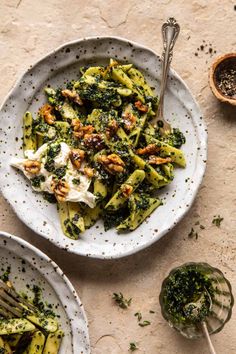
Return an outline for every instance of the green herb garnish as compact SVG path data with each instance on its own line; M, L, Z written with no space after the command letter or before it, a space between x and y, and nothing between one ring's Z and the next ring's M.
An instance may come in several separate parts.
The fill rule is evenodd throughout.
M150 321L146 320L142 321L144 322L139 323L139 324L140 327L144 327L149 325L152 323Z
M139 322L141 321L142 317L142 316L141 312L138 312L133 315L136 316Z
M0 278L3 282L7 282L9 280L9 276L11 272L11 266L8 266L6 270L4 272L0 277ZM3 269L2 270L3 272Z
M51 194L47 192L43 192L43 198L50 203L57 203L57 201L54 194Z
M124 309L126 309L130 306L132 299L133 298L127 299L126 300L121 292L119 293L113 293L113 297L112 297L118 305L120 307Z
M130 351L134 351L138 349L138 347L136 343L135 342L131 342L130 345L129 351L130 349Z
M73 184L78 185L80 184L80 179L73 178L72 181Z
M195 236L195 239L198 239L198 234L192 227L191 230L188 235L189 238L194 238Z
M213 224L218 227L222 226L221 225L221 222L225 219L219 215L217 216L215 215L212 221L212 225Z
M65 176L67 167L65 166L61 166L63 167L60 167L54 170L54 174L55 174L58 179L59 177L59 179L64 177Z
M32 186L36 188L40 188L41 182L45 182L45 177L43 175L39 175L34 177L30 180L32 185Z

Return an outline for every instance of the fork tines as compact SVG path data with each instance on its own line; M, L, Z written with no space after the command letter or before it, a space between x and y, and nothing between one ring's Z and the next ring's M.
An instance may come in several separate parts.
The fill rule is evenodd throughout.
M22 317L24 311L30 310L30 312L37 312L36 308L31 304L15 292L15 290L11 287L10 287L0 279L0 315L1 315L7 318L13 318L12 314L13 315L17 317Z

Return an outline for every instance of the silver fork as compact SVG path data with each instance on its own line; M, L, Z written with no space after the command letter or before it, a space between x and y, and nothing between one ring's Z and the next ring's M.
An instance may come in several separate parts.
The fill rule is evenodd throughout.
M155 126L159 126L162 133L169 132L171 131L171 126L164 118L163 110L164 106L164 97L167 83L167 79L170 65L173 55L173 50L175 43L180 31L180 26L172 16L162 26L163 45L162 64L162 74L160 91L158 108L155 116L153 122Z
M25 311L29 311L30 314L36 314L39 312L38 311L35 306L34 306L18 294L16 292L13 288L14 287L9 286L4 282L0 279L0 315L1 315L6 318L21 317L22 317L25 312Z
M25 318L38 327L42 328L48 332L55 332L58 328L58 323L55 318L47 317L45 322L45 316L39 312L39 310L33 305L27 301L16 292L13 287L8 285L1 280L0 281L0 315L9 320L12 318Z

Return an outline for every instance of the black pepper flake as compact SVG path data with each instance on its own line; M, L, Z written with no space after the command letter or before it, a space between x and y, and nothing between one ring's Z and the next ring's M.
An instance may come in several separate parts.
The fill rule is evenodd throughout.
M234 67L225 68L221 70L218 70L217 74L216 75L216 79L218 87L223 94L232 98L236 98L236 64L234 69Z

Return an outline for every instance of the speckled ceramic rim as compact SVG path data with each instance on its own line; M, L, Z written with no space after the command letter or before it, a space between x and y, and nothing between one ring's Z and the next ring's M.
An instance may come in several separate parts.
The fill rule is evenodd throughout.
M194 192L191 195L188 193L185 200L186 205L184 209L176 213L177 215L173 219L172 223L160 232L158 232L156 236L144 244L142 245L136 245L135 248L111 255L104 255L100 253L92 253L86 254L72 248L68 247L66 251L81 255L99 259L118 259L133 254L146 248L154 243L158 240L174 227L185 215L191 207L196 196L204 175L206 167L206 163L202 163L197 166L198 168L195 175L196 179ZM14 94L21 81L24 80L24 76L29 72L37 65L43 61L47 60L51 56L71 45L79 45L85 41L92 41L96 40L100 41L107 40L114 40L119 41L122 43L129 44L139 50L141 50L156 56L158 60L161 57L152 50L135 42L116 36L108 36L106 37L88 37L66 43L52 51L38 61L28 69L16 83L4 101L0 109L1 110L10 96ZM207 130L203 120L201 120L201 127L198 127L199 143L199 147L201 151L202 161L207 161ZM202 116L199 106L185 83L173 69L170 69L170 75L177 79L191 96L192 101L199 115ZM54 243L57 247L64 248L63 246L53 241L43 232L39 230L33 225L28 225L32 230ZM17 215L24 222L21 214L10 199L9 202Z
M3 244L2 247L7 247L4 243L3 237L11 242L9 250L10 251L31 264L34 269L35 265L30 257L33 254L34 256L37 255L44 264L44 272L38 266L37 270L46 280L55 291L68 317L68 320L73 317L72 310L70 309L74 306L70 306L67 302L70 295L71 299L70 303L74 300L74 305L82 316L83 324L80 317L80 327L84 327L82 329L84 335L83 340L85 337L85 346L82 351L75 350L80 342L82 343L81 339L75 329L76 324L72 321L70 321L73 348L73 354L90 354L90 348L88 328L88 323L86 315L82 304L74 288L69 280L62 271L57 264L41 251L24 240L18 237L8 233L0 231L0 239ZM51 276L49 271L47 272L47 268L54 271ZM28 257L26 252L30 252L30 256ZM59 284L58 278L62 281ZM21 246L18 248L15 246ZM54 277L56 273L57 277Z

